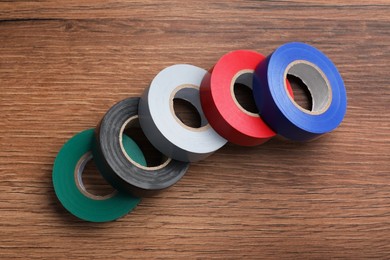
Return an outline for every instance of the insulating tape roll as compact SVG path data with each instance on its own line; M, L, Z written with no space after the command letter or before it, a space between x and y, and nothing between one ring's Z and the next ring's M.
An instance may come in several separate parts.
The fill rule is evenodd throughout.
M95 130L96 142L96 146L93 150L94 157L101 160L102 165L97 165L101 170L103 177L118 190L128 192L134 195L144 197L151 196L166 188L170 187L182 178L188 168L189 164L168 158L165 162L158 166L154 167L145 167L136 162L125 152L122 144L123 132L129 127L138 121L138 110L139 98L128 98L119 102L109 109Z
M111 221L123 216L133 209L139 203L140 199L132 196L128 194L115 191L114 193L106 196L99 196L91 194L85 189L81 175L86 164L92 157L91 151L94 140L94 129L90 129L79 133L66 142L59 152L54 162L52 178L55 192L62 205L71 213L77 217L84 220L94 222L102 222ZM142 165L146 164L145 160L141 151L135 142L127 136L124 136L123 143L127 153L135 160ZM94 160L96 165L100 164L98 160Z
M229 141L238 145L251 146L257 145L263 143L277 134L262 120L258 113L253 113L246 110L240 105L235 96L234 91L234 83L240 83L252 89L253 75L254 71L259 63L266 58L262 54L248 50L237 50L226 54L220 58L213 68L207 73L202 82L200 90L201 103L205 114L211 125L218 133ZM291 95L292 91L288 82L287 82Z
M301 141L305 141L313 139L336 128L341 122L346 112L347 101L346 96L346 92L342 78L332 61L321 52L312 46L302 43L288 43L275 50L267 59L260 63L256 69L253 84L253 91L256 104L262 117L273 130L284 137L292 140ZM291 97L286 90L285 80L288 75L293 75L301 79L305 84L310 92L312 99L312 110L307 110L299 106Z
M153 146L154 146L165 155L174 159L186 162L195 162L205 158L223 146L227 141L214 131L204 115L200 101L199 92L199 87L203 78L208 71L195 66L184 64L178 64L166 68L159 72L141 98L139 105L139 117L140 124L145 134ZM194 128L184 125L176 116L173 107L173 99L176 98L186 100L196 108L201 118L201 128Z

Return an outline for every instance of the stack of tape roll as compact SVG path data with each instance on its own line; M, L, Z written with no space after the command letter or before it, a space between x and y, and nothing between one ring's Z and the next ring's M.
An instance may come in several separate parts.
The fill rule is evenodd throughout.
M339 125L344 117L347 105L345 88L341 76L333 63L321 52L312 46L302 43L288 43L279 47L267 57L251 50L241 50L233 51L221 57L209 71L189 64L179 64L168 67L158 73L141 97L131 97L117 103L108 110L95 129L86 130L72 137L61 149L54 162L52 178L55 192L62 205L74 215L86 221L99 222L111 221L123 216L136 207L142 197L152 196L175 184L185 175L190 163L205 159L228 142L238 145L249 146L260 145L276 135L295 141L308 141L333 130ZM82 181L83 168L92 157L103 178L117 190L108 196L93 195L87 191ZM156 166L150 166L146 164L145 156L136 142L125 134L126 130L139 125L147 139L167 159ZM187 101L195 107L200 117L200 127L194 128L185 124L176 116L173 103L175 98ZM287 78L288 74L297 77L307 86L312 98L312 109L303 108L295 102L292 88ZM234 84L241 84L252 90L254 102L258 110L257 114L242 107L234 92Z

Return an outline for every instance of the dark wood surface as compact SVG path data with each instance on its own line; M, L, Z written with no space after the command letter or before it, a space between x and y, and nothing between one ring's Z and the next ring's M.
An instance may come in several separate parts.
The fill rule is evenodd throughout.
M306 1L302 0L280 1L117 1L0 1L0 259L56 259L207 258L327 259L332 258L360 259L375 258L388 259L390 255L390 89L389 84L390 46L390 4L388 0L366 1ZM114 222L100 224L84 222L72 216L59 203L52 188L51 175L54 158L65 141L81 130L94 127L110 106L128 96L139 96L158 72L165 67L177 63L189 63L208 69L226 52L237 49L253 49L267 55L281 44L289 41L304 41L320 49L334 61L344 79L348 95L348 111L342 124L335 131L309 143L296 143L275 139L263 145L249 148L229 144L205 160L191 165L187 174L177 185L155 197L144 199L132 213Z

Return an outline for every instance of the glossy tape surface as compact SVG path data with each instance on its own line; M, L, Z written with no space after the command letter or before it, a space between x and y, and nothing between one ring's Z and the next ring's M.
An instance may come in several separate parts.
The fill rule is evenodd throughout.
M80 159L91 151L94 140L94 129L90 129L79 133L74 136L66 142L59 152L54 163L52 178L55 192L62 205L71 213L77 217L84 220L94 222L102 222L111 221L123 216L133 209L139 203L140 199L125 193L117 192L111 196L98 198L93 198L86 196L84 192L76 185L75 172ZM126 136L124 139L124 146L127 152L139 163L145 165L146 163L142 153L140 149L133 140ZM95 159L95 164L98 165L100 163Z
M139 118L140 124L145 134L151 143L161 152L167 156L180 161L187 162L195 162L204 159L223 146L227 141L216 132L209 124L205 116L200 102L199 89L201 82L207 71L201 68L192 65L184 64L177 64L166 68L159 72L145 91L141 98L139 105ZM197 109L202 121L200 128L192 128L185 125L176 117L173 107L173 98L183 99L189 102Z
M145 197L151 196L171 186L181 179L187 170L189 165L188 163L178 161L172 159L168 159L165 164L160 165L160 167L143 167L130 159L123 151L121 147L121 137L123 133L123 128L129 120L138 116L138 110L139 98L128 98L119 102L110 108L97 127L95 131L96 140L95 144L96 146L93 150L94 158L98 158L104 163L100 166L103 177L113 186L118 190L130 193L136 196Z
M218 133L229 141L238 145L249 146L259 145L263 143L276 135L276 134L263 120L258 113L253 113L246 110L238 103L234 93L234 83L240 83L252 89L253 73L259 63L265 59L263 55L254 51L248 50L236 50L223 55L202 81L200 95L203 109L206 116L212 126ZM289 83L287 88L291 91Z
M299 141L307 141L315 138L336 128L342 121L346 112L347 102L346 92L344 84L340 74L332 61L321 52L312 46L302 43L288 43L278 48L260 64L256 69L253 81L253 91L256 104L262 117L271 128L277 133L288 139ZM287 68L296 62L311 64L310 66L315 67L324 78L330 89L328 104L323 110L318 113L306 111L295 104L287 93L284 85Z

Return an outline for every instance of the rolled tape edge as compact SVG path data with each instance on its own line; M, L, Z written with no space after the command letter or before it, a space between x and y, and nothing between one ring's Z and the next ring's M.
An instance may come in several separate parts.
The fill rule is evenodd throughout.
M183 177L188 168L189 164L171 159L160 167L142 169L129 160L120 148L119 141L120 130L125 122L130 118L138 114L138 108L139 98L127 98L117 103L108 111L99 124L95 133L98 150L105 159L107 169L105 178L114 186L123 191L137 196L146 197L152 196L173 185Z
M314 139L322 135L335 129L341 122L345 115L346 109L346 94L344 85L341 76L333 62L324 54L314 47L303 43L288 43L281 46L268 56L266 60L259 64L255 71L254 83L253 88L256 104L264 120L275 132L288 139L298 141L306 141ZM315 115L307 115L299 111L287 97L281 83L283 79L282 74L289 64L295 60L307 60L320 68L326 79L335 77L337 82L333 81L329 82L332 95L337 92L339 95L339 100L332 99L330 105L325 112ZM315 126L326 125L322 130L318 126L315 131L314 128L306 126L310 120ZM303 50L304 55L299 53L300 48L308 48ZM282 59L286 60L279 65L277 62ZM324 66L330 66L323 72ZM269 87L277 83L278 87ZM324 120L331 123L331 128ZM289 47L297 49L293 52ZM334 125L336 118L338 123ZM331 75L325 73L330 71ZM340 104L335 103L340 101ZM280 103L282 99L284 102Z
M202 81L200 91L200 96L203 109L204 113L207 118L209 123L214 129L219 134L230 142L237 145L248 146L253 146L262 144L266 142L272 138L260 138L246 134L240 131L234 126L230 125L224 118L218 109L213 99L213 94L210 88L212 69L210 72L206 75Z
M125 215L131 211L136 207L140 200L130 195L118 192L108 197L94 198L89 197L77 187L75 176L75 171L78 163L85 154L91 151L91 147L93 142L93 129L89 129L78 133L68 140L62 147L56 157L53 167L52 180L55 192L57 197L66 210L75 216L83 220L93 222L105 222L115 220ZM139 153L140 151L138 147L133 153ZM141 157L142 154L136 155ZM98 161L94 158L95 163ZM133 145L137 145L134 143L130 143ZM92 195L96 197L101 197L99 196Z
M140 122L142 128L151 143L161 152L167 156L180 161L187 162L195 162L206 158L224 145L227 141L222 137L211 127L207 121L205 126L191 130L187 127L183 127L175 118L174 111L170 110L168 103L171 97L172 92L179 87L187 85L196 86L199 92L201 80L207 72L203 69L190 64L176 64L165 68L156 75L151 84L144 92L141 98L139 106ZM166 78L172 78L172 74L178 73L181 72L181 78L176 77L174 81L167 81ZM153 104L155 96L163 98L165 102ZM201 115L204 113L203 108L199 106L198 111ZM190 75L193 71L193 76L186 78L186 75ZM200 105L200 97L193 97L198 99L197 101ZM157 119L157 114L162 117ZM166 128L167 124L169 124L170 128ZM159 109L158 106L165 106ZM159 91L164 94L158 94Z

